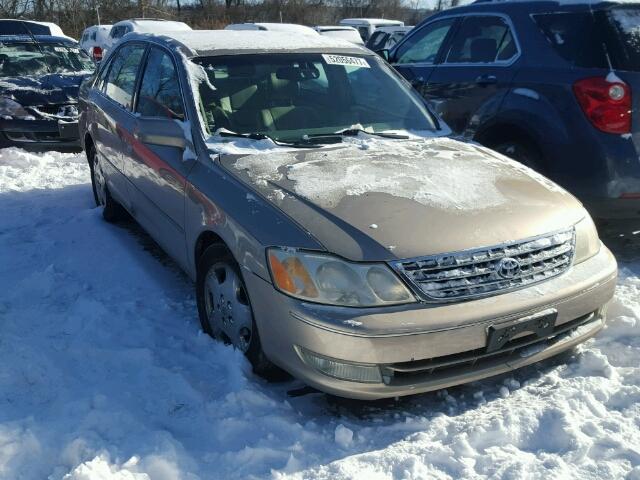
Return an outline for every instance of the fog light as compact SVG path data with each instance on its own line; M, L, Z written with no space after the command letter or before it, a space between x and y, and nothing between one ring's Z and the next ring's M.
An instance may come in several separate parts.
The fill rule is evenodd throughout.
M382 383L382 379L379 367L375 365L347 363L328 358L314 353L301 347L296 346L296 350L303 361L308 365L314 368L324 374L339 379L363 383Z

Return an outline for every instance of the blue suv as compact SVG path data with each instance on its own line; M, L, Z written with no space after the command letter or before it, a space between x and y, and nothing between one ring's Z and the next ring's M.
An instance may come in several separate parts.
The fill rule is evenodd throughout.
M622 226L640 221L640 119L636 105L640 102L640 3L569 3L553 1L520 1L502 2L480 1L470 5L448 10L427 18L402 40L387 56L389 61L423 96L443 118L455 133L479 142L534 168L570 190L586 204L596 219L623 220Z

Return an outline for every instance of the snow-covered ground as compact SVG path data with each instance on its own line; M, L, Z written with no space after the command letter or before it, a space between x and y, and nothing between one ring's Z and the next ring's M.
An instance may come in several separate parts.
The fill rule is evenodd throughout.
M373 404L338 400L316 393L292 397L286 392L302 386L294 381L271 385L253 376L243 356L200 333L191 283L134 224L107 225L94 207L84 155L48 153L35 155L11 148L0 152L0 479L101 479L136 480L268 478L285 479L567 478L640 480L640 259L622 264L619 290L611 307L608 329L575 352L507 376L431 394Z

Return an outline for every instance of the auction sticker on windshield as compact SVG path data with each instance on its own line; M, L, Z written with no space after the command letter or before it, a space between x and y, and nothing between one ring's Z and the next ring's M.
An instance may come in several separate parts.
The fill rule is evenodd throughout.
M364 58L348 56L327 54L323 54L322 56L326 63L330 65L341 65L352 66L357 67L370 68L370 66Z

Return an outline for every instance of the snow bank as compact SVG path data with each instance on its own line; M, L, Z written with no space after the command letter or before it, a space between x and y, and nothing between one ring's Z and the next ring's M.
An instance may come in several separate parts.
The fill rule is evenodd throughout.
M505 376L433 394L373 404L335 400L319 393L289 398L286 391L303 386L299 383L268 384L252 375L242 355L200 333L191 283L134 225L107 225L93 206L88 169L83 155L31 154L9 148L0 152L0 478L65 480L326 479L513 478L640 478L640 263L626 264L606 330L574 354Z

